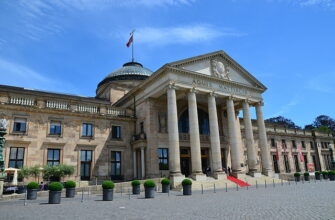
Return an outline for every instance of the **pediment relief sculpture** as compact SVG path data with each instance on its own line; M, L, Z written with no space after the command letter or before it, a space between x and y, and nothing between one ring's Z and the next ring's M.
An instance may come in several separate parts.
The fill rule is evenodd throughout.
M211 62L212 76L214 76L222 79L231 80L229 75L230 73L228 65L223 62L219 60L213 59Z

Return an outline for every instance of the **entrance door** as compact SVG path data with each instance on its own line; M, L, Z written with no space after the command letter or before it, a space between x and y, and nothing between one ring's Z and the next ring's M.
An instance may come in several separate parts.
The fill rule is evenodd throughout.
M297 155L294 155L294 160L295 164L296 172L300 172L299 162L298 157Z
M201 149L201 154L202 168L202 172L206 174L206 175L210 175L211 169L209 161L209 156L208 149Z
M190 159L191 157L189 148L184 148L180 149L180 155L181 173L187 177L191 174L190 169L191 171L190 166Z

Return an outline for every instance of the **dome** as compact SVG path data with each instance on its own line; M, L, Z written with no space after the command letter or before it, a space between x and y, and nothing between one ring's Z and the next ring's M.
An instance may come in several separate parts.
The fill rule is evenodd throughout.
M137 62L129 62L122 65L124 66L120 68L113 71L105 77L105 79L99 83L98 87L103 84L110 81L127 80L144 80L152 74L152 71L146 68L141 64Z

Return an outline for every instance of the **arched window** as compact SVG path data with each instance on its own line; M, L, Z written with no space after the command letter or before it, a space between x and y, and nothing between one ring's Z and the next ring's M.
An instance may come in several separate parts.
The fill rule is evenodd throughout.
M198 109L198 117L199 129L199 133L202 134L208 135L210 133L209 126L209 120L208 113L200 109ZM179 133L189 133L189 122L188 109L181 114L181 115L179 119L178 124Z

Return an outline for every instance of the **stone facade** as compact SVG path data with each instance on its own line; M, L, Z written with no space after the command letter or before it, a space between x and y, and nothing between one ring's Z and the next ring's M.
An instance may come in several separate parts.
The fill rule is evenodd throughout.
M333 158L334 137L328 134L304 130L290 129L272 124L264 124L262 109L263 102L262 94L267 88L221 50L220 51L167 64L149 76L149 70L143 73L135 72L134 82L131 82L131 74L123 75L125 70L115 72L100 83L97 89L97 97L84 97L52 93L7 86L0 86L0 116L8 121L8 131L5 148L5 167L15 164L19 167L21 158L23 166L45 165L49 163L62 163L76 167L75 179L111 179L126 180L169 176L177 182L186 175L198 180L206 179L204 173L208 172L217 179L222 178L227 170L231 170L233 175L247 174L251 175L299 172L329 169L330 163ZM249 109L255 107L257 119L251 120ZM20 157L13 148L25 149ZM136 71L141 70L142 65L136 63ZM59 150L59 159L52 150ZM127 69L132 68L133 63L127 63ZM88 172L84 167L86 163L90 164ZM243 118L238 118L240 111L243 111ZM87 151L91 152L87 162ZM24 122L24 128L17 124Z

